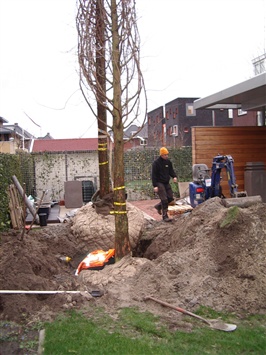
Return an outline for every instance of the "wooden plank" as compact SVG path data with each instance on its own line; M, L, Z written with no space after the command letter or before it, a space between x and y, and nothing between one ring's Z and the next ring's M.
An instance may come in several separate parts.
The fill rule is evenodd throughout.
M19 229L20 227L19 223L19 219L17 217L17 213L16 209L17 207L17 203L14 194L12 186L11 185L9 190L10 196L10 211L12 211L11 215L11 219L12 225L14 229Z
M14 209L16 208L14 208L12 200L10 191L8 190L9 204L9 210L11 221L12 226L14 229L18 229L17 221L16 219L16 215Z
M197 140L196 144L201 145L212 145L216 146L219 145L222 147L219 149L223 148L222 144L226 146L224 147L231 146L235 146L236 148L239 146L245 147L248 146L253 146L253 148L261 147L265 146L265 144L266 142L261 141L257 138L255 138L252 140L250 140L246 139L245 143L243 140L232 138L230 140L228 136L226 140L225 138L222 139L218 137L214 137L213 139L201 140Z
M23 208L21 204L21 201L18 195L18 192L15 186L13 184L12 187L12 193L13 193L16 206L16 213L17 223L19 227L19 228L24 226L24 217Z
M230 133L235 132L239 133L240 132L243 134L247 132L258 132L258 134L265 134L266 131L266 127L264 126L192 126L193 129L196 128L198 132L204 131L203 132L209 131L214 132L220 132L221 130L224 132L228 132Z
M244 145L249 144L257 144L264 145L265 143L265 137L259 136L253 135L255 136L241 136L243 137L236 136L232 136L230 141L229 139L230 135L225 136L221 137L218 135L212 135L206 139L206 135L205 137L197 137L197 143L206 144L208 144L208 142L217 142L217 140L224 143L229 144L229 143L237 145L238 144Z
M248 134L241 134L241 132L237 132L236 134L230 134L226 132L218 132L216 133L207 130L204 132L197 132L197 139L202 140L208 135L208 139L214 139L212 138L217 137L220 139L226 139L227 137L231 137L235 139L243 140L243 136L245 138L244 143L246 139L251 140L255 139L253 138L258 138L261 142L265 141L264 133L263 135L257 134L256 133L256 132Z
M8 192L9 196L9 204L10 214L12 226L15 229L19 229L23 227L24 225L23 210L18 196L17 191L14 185L10 185L9 188Z

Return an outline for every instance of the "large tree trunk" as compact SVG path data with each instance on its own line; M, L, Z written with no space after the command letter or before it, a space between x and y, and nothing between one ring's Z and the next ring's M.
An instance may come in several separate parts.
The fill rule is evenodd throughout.
M106 133L107 127L107 119L105 102L106 100L106 85L105 54L105 33L104 10L104 5L103 0L97 0L96 9L96 41L97 45L96 54L96 65L97 87L97 104L98 126L98 151L99 167L100 197L102 197L110 192L109 175L108 155L107 148L107 137Z
M128 232L128 221L125 197L124 164L124 150L123 131L139 117L140 111L140 100L142 89L144 85L139 63L140 56L139 49L139 35L136 23L137 22L135 6L135 0L79 0L79 5L77 17L77 26L79 37L79 43L78 48L81 73L80 87L88 105L98 120L98 125L100 185L100 196L102 197L111 189L109 167L107 146L107 127L113 130L114 144L114 164L112 176L113 180L114 202L115 230L115 238L116 260L120 259L130 252L130 248ZM82 88L91 90L97 102L97 113ZM107 117L107 112L111 114L113 118L112 127L108 126ZM82 77L86 79L87 85L83 82ZM146 95L144 90L144 98L146 103Z
M113 88L114 92L113 111L113 121L114 143L114 154L115 158L114 165L114 202L115 224L115 256L117 262L119 260L124 256L130 253L130 247L128 231L128 221L126 208L124 172L124 153L123 130L122 115L121 92L121 76L119 44L118 22L116 0L112 0L111 5L113 49L112 67L113 69Z
M224 206L226 207L230 207L237 206L241 208L246 208L258 203L260 203L262 202L262 198L259 194L255 196L238 197L232 198L226 198L221 200Z

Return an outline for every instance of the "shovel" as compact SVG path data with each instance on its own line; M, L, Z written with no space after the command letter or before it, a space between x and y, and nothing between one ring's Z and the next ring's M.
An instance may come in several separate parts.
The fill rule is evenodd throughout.
M196 318L208 324L211 328L228 332L233 331L237 328L237 326L233 324L228 324L221 321L217 319L209 320L206 319L200 316L183 309L172 305L158 299L154 298L150 296L145 297L145 300L152 300L166 307L172 308L173 309L186 315L188 315Z

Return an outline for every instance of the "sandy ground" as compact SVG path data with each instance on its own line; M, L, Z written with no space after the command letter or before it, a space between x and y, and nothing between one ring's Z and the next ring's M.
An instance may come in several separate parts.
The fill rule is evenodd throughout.
M151 301L145 301L145 296L150 295L193 312L201 305L213 308L218 311L229 311L238 314L266 313L266 224L265 203L259 203L247 208L238 208L233 215L231 209L223 206L220 199L216 197L205 202L187 214L175 216L173 223L164 223L152 208L157 201L142 202L142 206L135 207L141 202L131 203L129 208L130 228L130 236L133 246L132 253L115 264L107 265L100 271L84 270L75 277L77 267L87 254L102 245L106 249L114 246L114 217L98 215L89 205L79 209L74 217L69 218L66 222L35 228L21 238L21 231L11 230L1 235L0 261L0 282L2 290L36 290L85 291L85 293L69 294L0 294L0 321L32 322L40 320L51 320L66 309L86 310L89 305L101 306L114 315L122 307L137 307L141 310L151 312L165 318L172 329L185 329L187 325L183 317ZM58 258L63 255L72 257L71 263L64 263ZM90 292L96 290L101 290L102 297L93 297Z

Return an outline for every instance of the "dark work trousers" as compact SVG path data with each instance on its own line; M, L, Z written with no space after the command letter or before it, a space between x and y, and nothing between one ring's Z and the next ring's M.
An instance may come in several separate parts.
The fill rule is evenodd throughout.
M171 187L170 184L157 183L158 189L158 194L161 201L162 211L163 209L163 216L165 211L166 214L168 210L168 203L172 202L174 200L173 196L173 192Z

